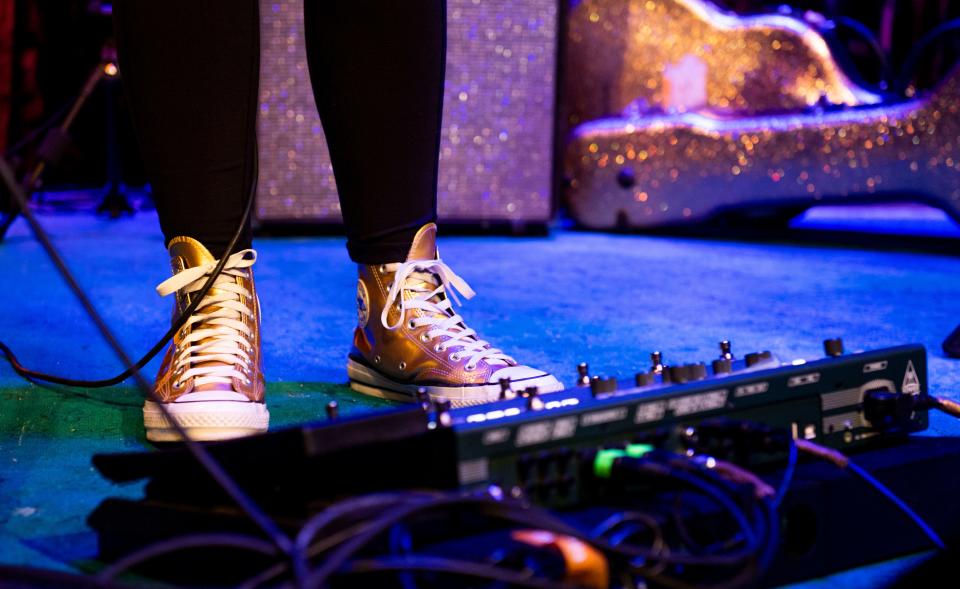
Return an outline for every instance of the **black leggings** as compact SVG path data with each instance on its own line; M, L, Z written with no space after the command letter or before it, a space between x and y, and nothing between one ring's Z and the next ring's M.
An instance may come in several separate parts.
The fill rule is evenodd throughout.
M330 152L352 259L358 263L375 264L402 261L419 226L436 220L436 190L445 57L446 0L305 0L306 49L313 90ZM114 3L121 72L165 238L185 235L200 240L219 258L239 224L256 172L256 124L259 66L259 0L123 0ZM250 247L251 233L248 225L239 247Z

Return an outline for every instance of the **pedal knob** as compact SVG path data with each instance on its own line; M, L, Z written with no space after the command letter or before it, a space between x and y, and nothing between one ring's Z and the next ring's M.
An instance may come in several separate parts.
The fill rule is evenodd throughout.
M577 367L578 378L577 383L578 386L589 386L590 384L589 365L585 362L580 362Z
M720 352L721 350L720 359L723 359L732 361L734 358L732 354L732 349L731 344L729 340L724 340L719 342Z
M655 351L651 353L651 360L652 364L649 372L658 373L662 373L665 367L662 362L662 353L659 351Z
M718 375L725 374L732 372L732 364L731 360L722 358L713 360L711 365L714 375Z
M452 405L451 401L449 399L442 397L438 397L433 404L437 422L440 426L445 427L452 425L452 419L450 412Z
M333 400L326 404L325 410L327 418L331 420L337 418L339 413L337 401Z
M837 357L844 354L844 347L842 338L824 339L823 345L825 354L829 357Z
M647 372L640 372L635 375L635 383L637 387L643 387L652 385L655 381L655 377L654 374Z
M616 378L612 377L603 378L598 376L596 376L591 379L590 386L592 395L595 396L616 392L617 388L617 383Z
M664 366L661 375L661 380L663 384L668 384L672 382L670 367Z
M707 378L707 374L706 367L704 363L699 363L695 364L688 365L688 375L691 380L702 380Z
M537 387L530 387L524 390L524 395L527 400L527 409L531 411L537 411L544 408L544 402L539 396Z
M421 406L424 411L429 411L431 407L431 400L428 392L425 387L418 387L416 394L417 401L419 402Z
M689 370L687 366L677 365L665 369L664 374L669 374L670 381L677 384L682 384L687 382L690 380L689 375Z

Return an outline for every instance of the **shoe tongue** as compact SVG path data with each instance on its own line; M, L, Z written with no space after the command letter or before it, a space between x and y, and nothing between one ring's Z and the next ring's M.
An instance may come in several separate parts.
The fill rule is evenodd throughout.
M189 237L182 236L176 237L170 241L168 248L174 273L176 273L184 269L198 266L216 261L212 254L198 241Z
M407 256L405 262L427 260L433 260L437 258L436 236L437 230L437 226L433 223L429 223L419 229L414 238Z
M420 228L415 236L405 262L428 260L434 260L438 258L436 242L437 225L433 223L429 223ZM407 280L422 280L428 283L432 282L425 273L414 273ZM426 299L435 304L439 304L446 297L445 292ZM423 310L423 314L441 319L450 316L440 312L432 313ZM470 337L474 341L476 337Z

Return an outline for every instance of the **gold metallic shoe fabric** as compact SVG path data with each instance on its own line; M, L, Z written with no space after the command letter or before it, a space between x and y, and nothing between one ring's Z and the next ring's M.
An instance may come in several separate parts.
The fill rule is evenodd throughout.
M185 338L196 329L200 328L204 323L195 323L191 326L186 326L177 332L166 352L155 382L155 391L162 402L170 403L189 393L208 391L229 391L242 394L251 401L261 403L264 399L264 379L261 365L260 312L252 268L246 268L241 275L231 278L250 293L250 297L239 297L251 312L249 316L243 315L240 320L247 326L251 335L246 351L250 358L249 366L238 358L235 364L236 371L247 374L250 378L231 377L231 383L213 383L197 384L192 376L180 382L181 373L176 370L174 362L178 350L183 348ZM169 245L171 264L174 275L191 268L212 264L217 261L201 243L189 237L175 237ZM173 318L174 323L192 302L191 294L178 291L175 295ZM220 361L196 363L202 366L230 365ZM204 308L201 314L210 314L218 310L217 305ZM221 290L215 288L210 291L211 295L220 294ZM202 339L199 344L207 343L210 339Z
M427 311L420 309L407 309L402 318L399 303L389 309L386 316L388 325L399 325L395 330L383 325L381 319L396 272L398 264L358 265L358 304L360 324L355 331L351 355L391 379L403 383L424 383L466 385L488 383L493 373L508 364L491 364L481 359L474 368L467 370L467 359L456 359L454 352L444 350L442 344L450 338L441 336L433 339L427 337L430 326L411 327L411 319L425 316ZM437 260L436 226L428 223L417 234L408 253L407 262ZM432 291L439 283L439 278L425 273L415 273L408 280L425 283ZM408 300L416 298L418 293L405 290L399 295ZM437 302L448 295L439 294L433 299Z

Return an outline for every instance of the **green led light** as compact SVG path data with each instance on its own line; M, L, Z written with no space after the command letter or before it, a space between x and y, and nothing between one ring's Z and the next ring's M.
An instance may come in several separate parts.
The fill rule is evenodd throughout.
M655 449L651 444L630 444L626 446L626 455L632 458L640 458Z
M618 458L626 456L626 451L618 449L606 449L598 452L594 461L594 473L599 478L609 478L611 473L613 462Z

